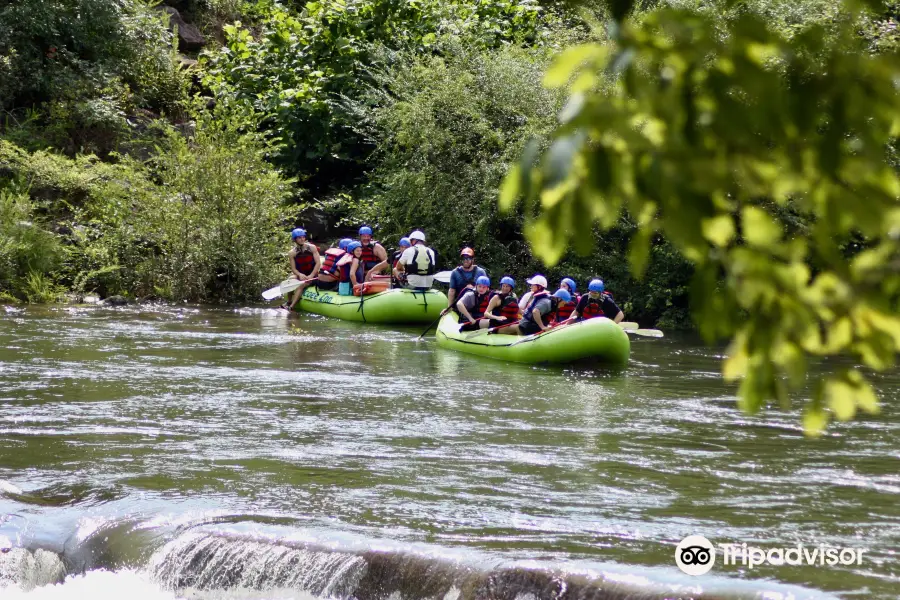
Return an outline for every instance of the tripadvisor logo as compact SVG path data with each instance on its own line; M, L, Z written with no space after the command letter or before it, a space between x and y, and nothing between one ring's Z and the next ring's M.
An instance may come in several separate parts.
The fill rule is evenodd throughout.
M699 535L692 535L683 539L676 548L675 559L677 566L685 573L689 575L696 576L705 574L711 570L715 562L715 549L712 543L706 537Z
M751 546L745 543L721 543L717 545L722 550L723 566L732 566L739 565L752 568L764 565L778 566L787 565L795 566L804 564L812 566L861 565L864 549L838 548L824 545L806 546L802 544L789 548L773 548L767 549ZM711 570L715 563L716 553L714 545L704 536L692 535L683 539L676 548L675 561L678 567L686 574L696 576L705 574Z

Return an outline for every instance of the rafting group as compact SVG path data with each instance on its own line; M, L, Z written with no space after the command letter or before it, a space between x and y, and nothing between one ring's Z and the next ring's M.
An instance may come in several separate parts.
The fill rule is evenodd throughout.
M576 281L565 277L552 294L545 276L537 274L526 280L529 290L520 298L514 292L516 281L508 274L499 279L499 289L494 289L486 271L475 263L475 251L467 246L460 251L460 264L451 271L436 272L435 251L427 245L425 233L417 229L400 240L398 249L390 254L374 237L371 227L362 226L357 240L346 238L322 252L309 241L306 230L298 228L291 232L292 244L288 257L292 278L262 295L268 299L293 292L290 301L280 306L288 311L299 310L350 320L378 323L407 323L430 322L438 327L436 335L439 344L466 352L523 362L563 362L601 355L619 362L627 360L629 349L628 337L618 325L625 317L600 279L590 280L585 294L579 296ZM435 280L450 285L447 294L432 288Z
M576 282L570 278L563 278L557 291L550 295L547 279L539 273L527 280L530 289L520 300L514 292L515 280L508 275L501 278L499 289L493 289L486 271L475 263L475 251L467 246L460 251L460 265L452 271L449 282L448 303L441 316L452 310L461 318L460 332L481 329L505 329L505 333L531 335L560 324L604 316L618 323L624 319L624 314L618 307L600 279L591 280L586 294L578 296ZM433 286L435 271L435 252L427 246L424 232L416 230L399 240L399 248L389 259L386 249L373 238L373 230L367 226L359 228L359 240L343 238L335 248L328 248L321 257L317 247L309 242L306 230L299 228L292 231L292 247L289 253L289 266L294 276L300 283L290 303L283 304L282 309L293 310L302 297L304 289L313 282L319 290L330 291L344 289L343 295L348 295L351 289L359 291L362 284L390 278L390 286L371 286L362 291L382 291L388 287L427 290Z

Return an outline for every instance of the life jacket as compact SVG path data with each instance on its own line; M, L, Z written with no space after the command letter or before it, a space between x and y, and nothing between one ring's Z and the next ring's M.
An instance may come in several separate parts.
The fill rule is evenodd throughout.
M459 297L460 300L466 295L470 293L475 295L475 306L470 311L471 316L476 319L483 317L487 309L489 303L491 299L497 292L493 290L489 290L483 295L477 293L476 289L470 288L466 288Z
M420 244L415 244L412 261L408 264L404 266L407 275L430 276L435 273L435 265L433 261L428 247Z
M499 305L500 313L498 315L510 320L516 320L519 314L518 299L515 294L511 292L504 297L501 293L497 292L501 297L500 307Z
M522 321L534 321L532 313L538 301L543 298L553 298L546 289L533 295L525 311L523 311Z
M462 266L458 266L455 270L459 272L463 278L463 286L470 284L475 285L475 281L478 275L478 269L474 267L471 271L466 271Z
M347 255L345 251L338 248L330 248L325 251L323 263L320 271L333 277L338 277L338 263L343 257Z
M370 244L361 246L362 252L360 260L363 264L365 269L368 270L381 262L374 251L375 245L379 243L373 240Z
M305 275L308 275L312 273L315 267L316 261L315 256L312 251L309 250L310 244L305 244L302 251L297 252L294 257L295 268L301 273Z
M570 317L573 312L577 303L570 301L564 304L561 302L557 302L556 306L556 310L555 317L557 322L561 322L566 320Z
M599 298L595 299L588 297L587 303L581 316L585 319L593 318L601 316L606 316L602 307L604 298L612 299L612 295L605 291L601 293Z
M338 267L340 272L339 279L340 282L351 282L352 255L346 253L345 262L341 262ZM356 275L357 282L362 283L365 276L365 268L361 259L359 259Z

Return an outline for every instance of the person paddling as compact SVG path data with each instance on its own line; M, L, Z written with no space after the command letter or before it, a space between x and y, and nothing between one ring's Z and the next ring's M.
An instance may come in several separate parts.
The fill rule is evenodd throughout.
M469 331L490 326L490 319L483 318L495 293L490 287L491 283L487 276L481 276L476 279L476 284L474 288L468 287L462 291L456 304L456 309L462 319L467 321L460 326L460 331Z
M563 289L569 292L572 302L576 304L579 299L577 292L577 284L573 279L569 278L562 278L559 289Z
M478 277L487 276L486 271L475 264L475 254L472 248L466 247L461 250L460 254L461 264L457 268L452 271L449 287L448 296L448 306L443 310L441 314L445 314L455 306L457 298L461 291L468 286L474 286Z
M582 319L587 319L604 316L611 319L616 323L620 323L624 318L624 314L614 301L611 294L605 290L605 286L602 280L595 279L590 282L588 289L588 294L583 295L580 299L568 321L576 321Z
M531 287L531 298L518 324L503 329L503 333L513 333L521 335L531 335L545 330L550 327L549 317L554 305L546 288L548 284L546 278L542 275L538 274L526 281Z
M500 290L491 298L484 316L490 320L489 327L497 327L509 324L519 320L520 312L517 297L513 290L515 285L514 279L508 276L504 276L501 280ZM500 314L495 313L498 309Z
M347 246L347 252L352 258L342 265L341 281L349 281L353 287L364 282L365 274L365 262L363 256L363 251L361 243L357 241L352 241Z
M391 266L388 261L387 252L381 244L373 239L373 231L369 226L364 226L359 229L359 241L362 252L362 260L365 271L365 281L369 281L377 274L387 270Z
M425 234L418 229L409 234L411 246L403 251L397 264L397 272L405 274L408 287L421 291L431 288L434 280L435 264L434 250L425 245Z
M309 284L308 280L315 279L320 269L320 257L317 247L307 242L307 231L302 228L295 228L291 234L293 245L288 255L290 267L293 277L303 282L296 290L289 304L282 304L281 308L292 310L301 297L304 290Z

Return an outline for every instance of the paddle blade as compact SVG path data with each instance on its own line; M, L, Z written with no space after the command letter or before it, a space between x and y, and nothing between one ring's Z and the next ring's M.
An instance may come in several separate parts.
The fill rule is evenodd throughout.
M624 322L624 321L619 323L619 325L622 329L627 331L631 331L639 329L639 324L635 322Z
M442 283L449 284L451 279L452 271L442 271L434 274L434 280Z
M637 329L635 330L625 330L629 333L632 333L639 336L659 338L665 337L662 331L657 329Z
M291 278L283 281L278 285L263 292L262 295L265 300L271 300L294 290L301 285L301 281Z

